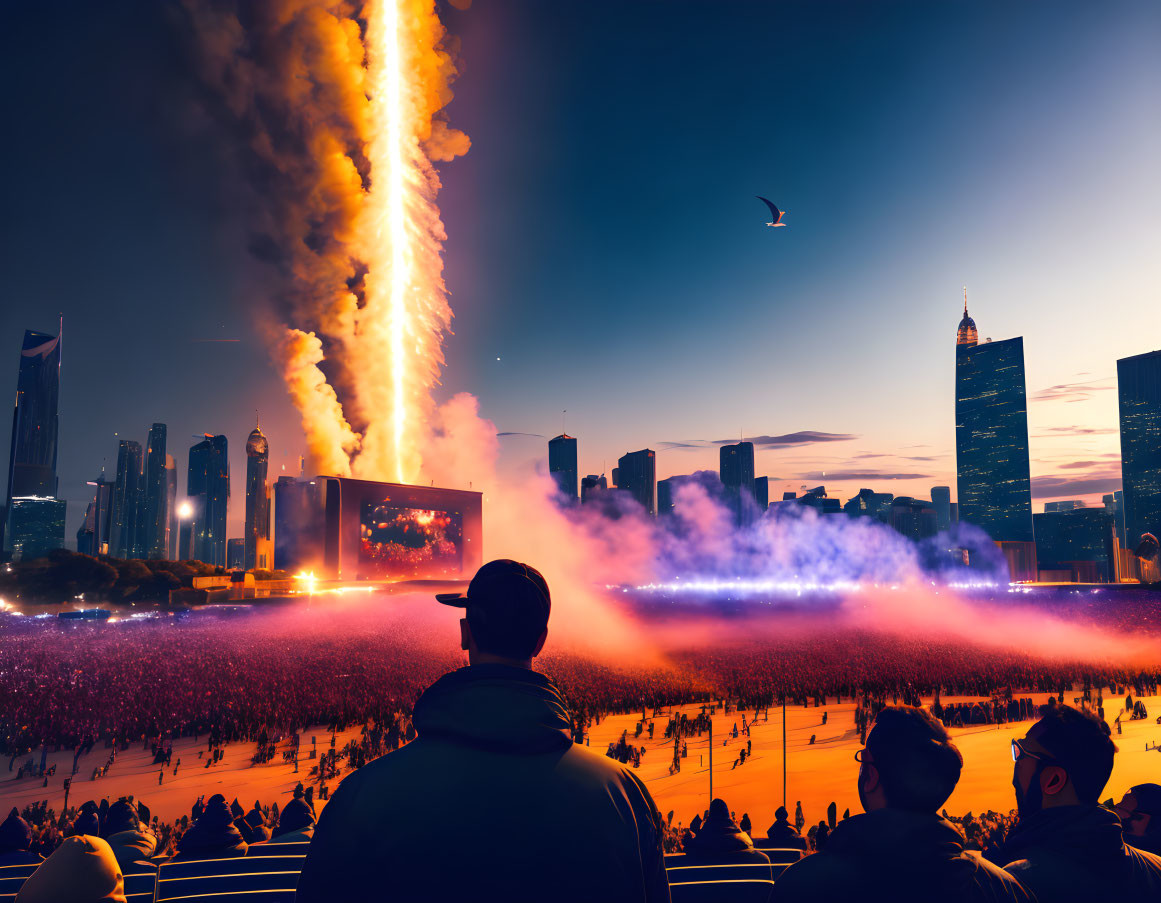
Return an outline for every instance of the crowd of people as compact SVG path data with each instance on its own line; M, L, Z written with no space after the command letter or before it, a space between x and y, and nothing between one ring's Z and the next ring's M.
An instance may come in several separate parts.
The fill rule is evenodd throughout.
M300 901L371 898L387 884L400 899L526 899L551 886L567 899L668 900L665 853L681 853L689 863L770 865L771 901L863 897L869 884L892 900L1068 900L1157 899L1161 890L1161 785L1138 784L1119 801L1100 802L1118 748L1099 709L1110 698L1135 713L1139 696L1155 694L1161 674L1108 664L1039 660L1013 651L841 628L671 652L669 664L636 669L571 653L543 654L551 603L547 585L534 568L496 561L482 568L466 593L437 597L464 610L459 652L440 645L437 635L401 618L311 617L213 619L109 625L6 624L0 650L0 730L11 764L44 778L49 747L81 752L143 743L163 770L173 765L173 739L191 734L205 744L209 769L225 743L246 739L265 762L284 744L298 766L304 728L363 725L357 738L309 756L311 775L284 806L228 802L222 794L197 799L182 819L164 824L134 799L91 801L57 814L45 802L12 811L0 826L0 865L42 862L17 899L37 903L78 860L116 885L124 872L171 861L248 855L254 847L293 839L310 841L298 887ZM749 729L774 704L825 706L830 700L855 702L860 813L829 811L810 827L801 806L778 809L763 839L748 811L739 817L719 798L687 826L661 815L635 770L660 712L678 769L688 740L709 730L708 713L735 714L724 740L739 743L735 767L744 764ZM959 780L963 761L944 724L1030 721L1028 731L1012 745L1014 810L953 817L941 811ZM639 725L603 751L588 747L590 727L611 714L641 713ZM793 864L776 877L768 848L795 852ZM450 812L461 838L454 857L443 856ZM1020 691L1053 692L1049 705L1037 708ZM939 701L960 694L988 700L966 706ZM701 705L703 714L672 712L681 704ZM315 820L315 785L327 804Z

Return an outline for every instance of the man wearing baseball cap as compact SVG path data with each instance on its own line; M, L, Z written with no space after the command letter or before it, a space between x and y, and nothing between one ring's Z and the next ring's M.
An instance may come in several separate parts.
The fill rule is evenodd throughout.
M300 878L296 900L484 900L669 901L663 855L661 818L644 784L628 768L571 741L569 713L558 687L531 666L547 639L552 597L543 576L530 565L499 559L481 567L463 594L438 594L438 602L465 609L460 624L461 648L468 653L468 666L444 676L420 696L413 713L418 739L347 776L323 810Z

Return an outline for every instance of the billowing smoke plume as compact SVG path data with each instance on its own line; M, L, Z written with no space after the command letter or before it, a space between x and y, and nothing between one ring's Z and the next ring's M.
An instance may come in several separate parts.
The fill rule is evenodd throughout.
M302 417L313 470L388 480L415 480L421 472L434 389L444 363L440 344L451 322L439 255L446 235L435 201L441 183L431 161L446 161L468 151L469 138L447 124L445 113L456 71L452 44L436 14L434 0L370 0L364 4L332 0L273 0L261 3L185 0L184 7L214 117L231 129L252 194L250 250L280 275L272 300L279 326L271 331L274 351Z

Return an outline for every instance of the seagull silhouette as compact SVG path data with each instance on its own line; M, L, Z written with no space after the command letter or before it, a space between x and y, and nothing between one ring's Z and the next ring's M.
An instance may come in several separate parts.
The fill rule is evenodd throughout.
M769 200L761 196L757 196L759 200L766 204L770 208L772 221L765 225L772 227L783 227L787 225L781 221L784 214Z

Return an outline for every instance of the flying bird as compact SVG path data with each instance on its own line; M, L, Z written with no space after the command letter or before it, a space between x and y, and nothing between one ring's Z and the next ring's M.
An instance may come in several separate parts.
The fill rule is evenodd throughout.
M784 213L777 208L771 201L761 196L757 196L759 200L766 204L770 208L772 221L765 225L772 227L783 227L787 224L781 222Z

